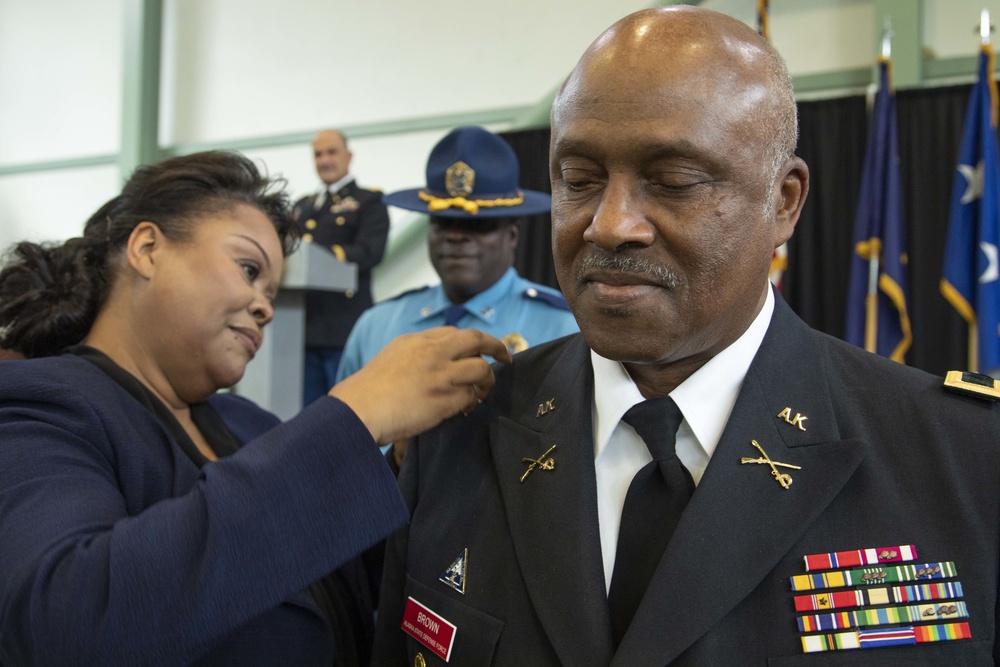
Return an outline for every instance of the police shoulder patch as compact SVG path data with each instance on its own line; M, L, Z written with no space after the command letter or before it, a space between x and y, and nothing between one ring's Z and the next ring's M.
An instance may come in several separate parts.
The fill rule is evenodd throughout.
M418 293L431 289L432 286L426 285L421 287L410 289L388 298L383 301L389 302L398 300L409 296Z
M972 372L960 371L949 371L946 375L944 382L944 389L957 393L982 398L988 400L1000 402L1000 382L987 375Z

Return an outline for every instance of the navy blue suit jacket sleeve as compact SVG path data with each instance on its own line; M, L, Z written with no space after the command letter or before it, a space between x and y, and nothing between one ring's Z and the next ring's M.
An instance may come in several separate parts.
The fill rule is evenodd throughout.
M392 474L362 423L346 405L331 397L322 398L285 424L274 425L274 418L241 399L223 399L223 417L263 430L236 453L184 476L183 467L190 464L157 421L108 378L78 358L69 356L35 361L0 363L0 664L189 664L225 643L289 599L310 599L301 592L312 582L374 544L405 522L406 512Z

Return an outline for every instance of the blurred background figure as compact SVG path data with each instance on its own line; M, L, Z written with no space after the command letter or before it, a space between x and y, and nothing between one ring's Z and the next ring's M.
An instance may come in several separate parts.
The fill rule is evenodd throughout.
M359 187L349 172L352 154L348 148L346 137L338 130L329 129L318 132L312 143L316 171L322 183L317 193L300 198L294 206L293 217L304 242L318 245L341 261L355 263L358 267L357 290L345 292L311 291L306 294L306 340L303 399L305 406L326 393L336 380L338 366L348 335L357 319L373 302L371 291L371 271L383 258L390 222L379 192Z

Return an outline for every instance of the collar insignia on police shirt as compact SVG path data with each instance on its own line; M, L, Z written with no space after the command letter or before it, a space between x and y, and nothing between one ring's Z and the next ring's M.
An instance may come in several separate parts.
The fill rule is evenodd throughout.
M968 622L959 620L969 617L967 604L961 599L964 595L954 562L910 563L918 558L914 545L870 548L808 555L804 557L806 573L790 577L792 591L818 591L812 594L792 596L795 610L806 615L796 617L804 653L918 644L972 638Z
M785 489L789 489L793 481L792 477L787 473L779 472L778 467L800 470L801 466L774 461L770 458L761 446L756 440L751 440L751 444L763 455L759 457L741 457L740 464L766 464L770 466L772 474L781 486Z
M545 401L545 403L539 404L536 414L536 418L540 417L555 409L554 400L556 399L552 398Z
M528 343L524 337L518 333L514 332L506 335L500 339L505 345L512 355L525 350L529 347Z
M553 444L546 452L536 459L525 457L521 459L523 463L529 463L528 467L520 478L520 482L523 483L530 473L537 468L550 471L555 468L555 462L553 457L547 457L553 450L557 448L557 444Z
M808 418L800 413L796 412L794 417L791 416L791 407L785 407L776 417L783 420L790 425L797 426L802 431L807 431L803 424Z
M949 371L944 381L944 388L953 392L994 401L1000 401L1000 382L987 375L971 372Z
M458 161L452 165L446 170L445 179L445 184L447 192L453 197L464 197L472 193L474 188L476 173L471 167L462 161Z
M462 553L452 562L448 568L438 579L464 596L467 570L468 554L468 548L465 548Z

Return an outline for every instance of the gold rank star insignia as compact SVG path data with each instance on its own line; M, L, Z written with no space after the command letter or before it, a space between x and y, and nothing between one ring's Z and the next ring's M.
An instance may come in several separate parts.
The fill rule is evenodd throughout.
M546 452L536 459L528 457L521 458L523 463L529 463L528 467L520 478L520 482L523 483L530 473L537 468L550 471L554 469L555 465L554 457L545 458L558 446L553 444Z

